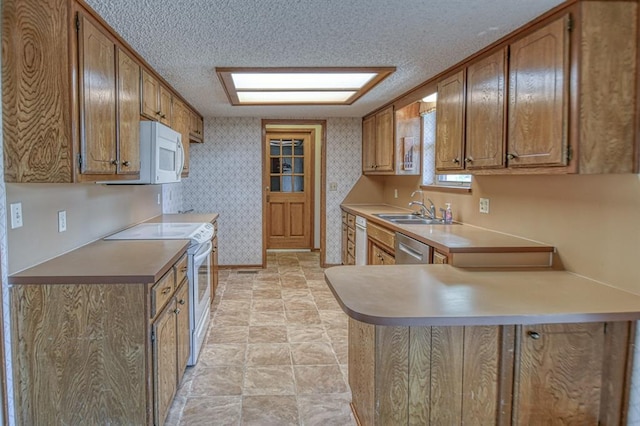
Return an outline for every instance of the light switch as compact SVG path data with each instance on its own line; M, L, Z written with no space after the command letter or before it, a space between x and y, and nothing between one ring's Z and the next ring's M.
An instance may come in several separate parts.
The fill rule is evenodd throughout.
M330 182L329 185L329 191L337 191L337 182Z
M58 233L65 232L67 228L67 226L66 211L63 210L58 212Z
M13 229L22 227L23 225L22 207L21 203L13 203L10 205L11 219L11 228Z
M481 213L489 214L489 199L487 198L480 198L479 207L480 214Z

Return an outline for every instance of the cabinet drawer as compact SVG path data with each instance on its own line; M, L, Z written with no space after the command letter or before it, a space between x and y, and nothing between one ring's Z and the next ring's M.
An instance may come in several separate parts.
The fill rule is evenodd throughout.
M173 295L175 287L175 280L176 276L175 269L171 268L151 289L151 317L153 318L162 308Z
M355 230L352 228L347 228L347 232L348 240L352 242L355 242Z
M176 286L179 286L182 282L187 276L187 256L185 252L185 254L174 266L176 274L176 278L175 280Z
M341 212L342 223L346 224L347 222L347 213L344 211Z
M448 259L447 255L441 253L437 251L434 251L433 258L433 264L446 264L448 263Z
M367 235L368 237L378 241L389 248L393 253L395 245L395 233L391 231L384 228L378 226L372 223L368 223L367 228Z
M355 265L355 257L353 255L349 254L347 256L347 261L346 265Z
M354 242L350 241L348 241L347 246L347 253L353 257L355 257L355 246Z
M347 224L349 228L355 228L355 216L351 214L347 214Z

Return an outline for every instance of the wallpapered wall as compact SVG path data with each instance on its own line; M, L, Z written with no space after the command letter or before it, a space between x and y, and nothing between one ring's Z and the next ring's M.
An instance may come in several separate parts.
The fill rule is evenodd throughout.
M190 176L180 184L163 187L163 209L165 213L194 208L195 212L215 212L220 214L218 234L220 253L219 261L221 265L257 265L262 263L262 179L261 118L230 117L226 118L211 118L205 120L205 144L190 144ZM361 118L333 118L327 120L326 150L327 160L326 183L337 182L337 191L327 191L326 250L328 263L340 264L341 224L339 205L360 176L361 164ZM173 200L182 193L182 204ZM170 193L172 200L167 200Z

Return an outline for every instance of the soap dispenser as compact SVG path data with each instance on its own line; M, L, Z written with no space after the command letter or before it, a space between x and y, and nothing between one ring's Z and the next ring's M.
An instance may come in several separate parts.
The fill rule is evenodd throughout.
M446 203L445 206L446 206L443 217L443 220L445 224L451 224L452 222L452 214L451 205L450 203Z

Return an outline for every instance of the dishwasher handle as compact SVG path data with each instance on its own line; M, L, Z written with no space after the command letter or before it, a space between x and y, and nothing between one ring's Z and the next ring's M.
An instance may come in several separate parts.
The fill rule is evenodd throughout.
M423 259L424 253L418 252L420 251L415 250L408 246L400 242L398 245L399 250L412 257L419 261L421 263L425 263Z

